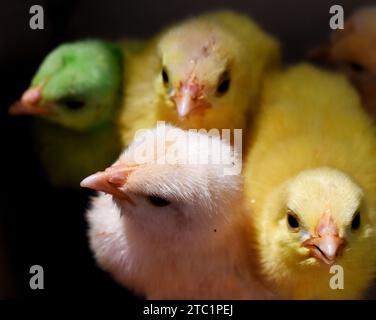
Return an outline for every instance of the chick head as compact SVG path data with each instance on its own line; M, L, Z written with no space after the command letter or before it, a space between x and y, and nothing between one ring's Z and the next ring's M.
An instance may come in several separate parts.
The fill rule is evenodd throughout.
M39 116L70 129L83 130L99 125L109 120L120 94L122 61L121 53L111 45L97 41L88 40L74 43L64 44L58 47L49 54L42 63L32 81L30 88L25 91L20 101L12 105L9 112L16 115L27 114Z
M222 227L233 214L229 206L234 206L233 202L240 198L241 180L239 176L233 175L224 175L224 168L232 165L235 156L230 146L223 142L219 138L200 133L194 133L168 126L159 126L155 129L147 131L139 136L122 154L112 166L85 179L81 182L81 186L90 188L110 194L123 214L145 230L159 238L166 238L177 237L181 240L185 239L198 241L201 235L211 234Z
M158 53L160 61L159 77L156 85L166 105L175 111L174 115L179 121L190 117L195 118L211 117L215 114L221 113L228 117L226 110L230 110L239 117L244 117L244 112L250 107L258 91L263 73L266 68L275 62L278 50L277 44L265 34L246 17L230 12L220 12L190 20L168 30L161 38L158 44Z
M371 220L373 210L362 190L348 175L335 169L323 167L304 171L286 182L270 195L263 213L264 220L261 228L270 232L260 231L264 245L262 254L264 264L277 272L285 273L291 276L299 270L304 270L304 275L310 277L309 271L328 270L328 266L338 264L343 267L349 279L356 272L363 272L367 274L373 267L375 259L370 258L375 241L375 235L374 224Z
M359 90L367 107L376 115L376 22L376 7L365 7L355 12L346 22L344 28L336 31L331 35L329 43L321 46L312 51L310 55L314 58L329 62L338 66L352 81Z

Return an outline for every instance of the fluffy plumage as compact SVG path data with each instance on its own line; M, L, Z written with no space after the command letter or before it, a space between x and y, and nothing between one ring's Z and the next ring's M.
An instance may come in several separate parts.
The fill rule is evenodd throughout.
M163 31L130 63L127 75L133 77L126 89L124 109L120 117L121 131L124 145L128 145L137 129L154 127L159 119L183 128L246 128L246 115L256 108L261 84L268 71L275 68L279 62L279 46L277 41L263 31L253 22L248 17L228 11L207 14L182 22Z
M92 188L109 194L100 193L93 200L87 216L90 227L89 231L90 245L100 266L112 274L117 281L138 293L150 299L225 299L266 298L269 294L254 276L244 231L244 218L242 204L242 178L238 175L224 175L224 171L235 159L231 149L217 137L211 138L207 135L196 133L191 135L186 131L172 127L167 127L168 134L165 138L163 126L151 131L152 140L147 140L145 135L130 145L113 166L84 180L82 186ZM216 165L213 160L205 165L197 159L213 159L221 156L222 162ZM193 138L186 149L186 142L189 137ZM155 150L154 137L160 146ZM136 158L146 151L146 155L141 159ZM168 163L163 163L164 158L168 159ZM174 131L174 136L169 135Z
M361 106L358 95L342 76L322 71L308 65L299 65L277 74L268 80L262 99L261 111L256 123L245 171L246 204L252 213L251 220L256 231L263 273L272 286L282 297L303 299L348 298L359 298L370 283L375 272L376 260L374 249L376 241L376 140L374 127ZM332 290L329 286L330 277L329 266L334 263L344 268L344 290Z
M51 52L42 63L32 81L30 87L24 94L21 100L13 105L9 111L13 114L28 114L37 116L34 130L38 151L50 182L56 186L78 187L81 180L90 173L112 163L120 153L121 147L115 120L122 93L122 78L123 62L129 59L130 55L141 47L140 41L125 41L117 45L95 40L86 40L61 45Z
M121 88L122 54L121 50L114 45L96 40L87 40L63 44L54 49L44 60L33 78L29 89L25 91L20 102L16 103L11 107L10 112L14 114L28 114L40 116L49 121L70 129L79 130L86 130L108 122L111 118L119 98Z
M359 91L362 97L363 103L366 108L376 120L376 7L366 7L356 11L346 22L343 30L339 30L332 33L329 42L311 51L310 56L314 58L323 60L337 67L342 72L346 74Z

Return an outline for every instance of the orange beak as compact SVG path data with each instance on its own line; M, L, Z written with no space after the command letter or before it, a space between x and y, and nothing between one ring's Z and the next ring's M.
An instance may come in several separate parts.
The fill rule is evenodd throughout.
M53 110L52 105L47 105L41 106L40 103L42 96L41 87L33 87L35 88L30 88L26 90L22 96L20 101L15 102L9 109L9 113L12 115L39 115L50 114Z
M79 186L92 189L110 194L118 198L126 201L135 207L134 201L123 191L119 189L127 183L127 181L129 176L135 167L130 167L123 164L115 164L104 171L98 172L94 174L89 176L82 181Z
M193 115L204 114L206 109L210 109L211 105L206 99L205 94L204 96L203 86L198 83L196 78L193 78L186 83L180 86L180 90L178 92L173 98L175 102L178 115L180 119L184 119L188 117Z
M310 255L323 262L326 264L331 265L335 262L340 255L342 250L346 243L344 239L339 236L339 230L333 219L331 218L329 214L325 214L320 220L316 228L316 236L312 237L308 240L304 241L302 245L308 249L309 249Z
M307 54L307 59L317 61L329 62L331 59L330 49L329 45L323 45L319 46L310 50Z

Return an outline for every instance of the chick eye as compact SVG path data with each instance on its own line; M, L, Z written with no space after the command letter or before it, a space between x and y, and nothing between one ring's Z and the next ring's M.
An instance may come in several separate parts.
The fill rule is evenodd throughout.
M361 72L365 71L365 70L364 66L358 63L354 62L350 62L349 65L349 66L353 71L357 72Z
M61 104L66 108L73 111L78 110L84 107L85 106L85 102L83 100L72 98L68 98L60 100L60 104Z
M216 90L218 96L220 96L224 94L229 90L230 86L230 75L228 71L225 71L220 78L220 80Z
M300 225L298 220L296 216L289 210L287 214L287 220L288 226L290 230L295 232L299 230Z
M156 196L148 196L147 198L150 203L155 206L159 207L163 207L168 206L171 202L163 198Z
M168 74L165 68L163 68L162 71L162 78L165 85L167 85L169 83L169 79Z
M351 229L354 231L359 229L361 220L360 219L360 211L357 211L352 221L351 225Z

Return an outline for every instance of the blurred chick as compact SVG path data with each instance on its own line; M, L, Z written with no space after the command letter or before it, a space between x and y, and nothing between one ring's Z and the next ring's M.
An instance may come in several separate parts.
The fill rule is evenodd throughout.
M51 52L42 63L33 79L30 87L23 95L20 101L11 106L9 112L15 115L24 114L36 116L42 120L36 120L34 128L38 151L50 182L56 186L78 187L81 180L89 174L112 163L120 153L121 149L120 141L114 120L121 98L123 60L142 46L138 41L125 41L116 45L94 40L87 40L61 45Z
M244 218L241 199L242 195L241 175L224 175L224 168L228 167L236 157L228 145L222 142L219 138L197 133L191 133L172 127L159 126L150 133L142 136L129 147L112 166L85 179L80 185L103 192L93 199L91 207L87 213L89 228L90 245L100 266L109 272L120 283L149 299L255 299L270 296L254 276L244 231ZM220 164L214 164L215 160L206 164L198 162L198 155L204 159L221 159ZM148 152L143 160L136 158L144 151Z
M357 11L346 21L344 29L336 31L330 37L329 42L313 50L309 54L311 58L320 59L334 65L340 70L347 75L360 92L364 105L376 120L376 7L366 7Z
M285 298L304 299L349 299L360 298L371 281L376 271L376 255L374 250L376 243L376 146L375 129L361 106L358 95L341 75L333 74L303 64L291 68L269 79L264 93L260 114L256 121L252 144L246 161L245 180L246 203L252 215L250 219L256 229L257 238L263 273L275 292ZM334 264L342 265L344 272L344 290L333 290L329 285L331 277L330 266Z
M154 127L159 119L183 128L241 128L245 129L248 111L255 111L262 82L268 71L277 67L279 63L279 44L247 17L230 11L222 11L203 15L183 22L168 28L159 35L130 63L127 75L133 77L126 89L124 109L120 117L120 122L124 146L128 145L137 129Z

